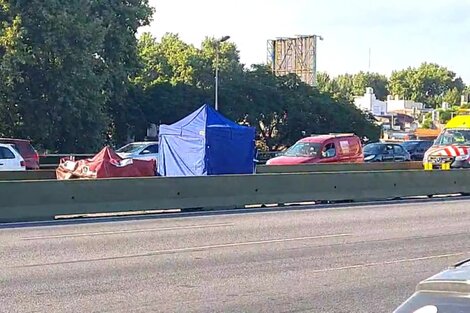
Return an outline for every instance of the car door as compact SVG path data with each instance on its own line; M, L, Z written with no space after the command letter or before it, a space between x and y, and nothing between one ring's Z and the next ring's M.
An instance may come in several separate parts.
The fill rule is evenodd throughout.
M5 147L0 147L0 170L7 171L13 170L17 170L21 168L20 163L20 162L16 157L14 153L9 149Z
M393 153L394 161L397 162L403 162L407 160L406 152L405 151L403 147L399 145L393 145Z
M393 162L394 160L394 156L393 145L387 144L384 147L382 154L383 155L382 160L385 162Z

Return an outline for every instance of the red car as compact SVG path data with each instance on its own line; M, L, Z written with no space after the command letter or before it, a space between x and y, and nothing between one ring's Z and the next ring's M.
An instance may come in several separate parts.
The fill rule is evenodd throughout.
M291 165L317 163L360 163L364 162L364 157L360 138L352 134L330 134L328 135L320 135L304 138L300 140L292 146L281 156L268 160L267 165Z
M31 145L30 141L21 139L0 138L0 143L4 144L8 144L12 145L15 149L23 158L25 162L26 169L33 170L39 169L39 156L36 150Z

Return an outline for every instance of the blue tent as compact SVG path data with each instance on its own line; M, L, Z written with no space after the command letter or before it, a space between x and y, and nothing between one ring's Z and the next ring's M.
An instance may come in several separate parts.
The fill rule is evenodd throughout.
M221 115L210 106L204 104L201 108L179 121L171 125L160 125L159 130L159 144L158 173L163 176L191 176L233 174L250 174L254 172L255 128L238 125Z

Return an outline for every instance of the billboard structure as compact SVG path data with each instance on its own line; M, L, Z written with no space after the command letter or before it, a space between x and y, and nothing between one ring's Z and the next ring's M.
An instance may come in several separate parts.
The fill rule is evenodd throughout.
M278 76L294 73L304 82L312 86L316 85L317 43L318 39L323 40L322 36L314 35L308 35L306 36L298 36L290 38L279 38L272 40L268 40L268 65L270 65L274 74Z

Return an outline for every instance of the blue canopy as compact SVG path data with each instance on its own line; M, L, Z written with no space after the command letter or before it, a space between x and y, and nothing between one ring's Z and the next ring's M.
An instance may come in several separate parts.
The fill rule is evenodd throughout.
M226 118L208 105L205 105L186 117L171 125L160 125L159 130L159 146L158 173L163 176L191 176L233 174L251 174L254 170L255 138L255 128L242 126Z

